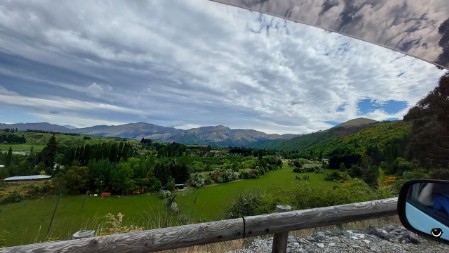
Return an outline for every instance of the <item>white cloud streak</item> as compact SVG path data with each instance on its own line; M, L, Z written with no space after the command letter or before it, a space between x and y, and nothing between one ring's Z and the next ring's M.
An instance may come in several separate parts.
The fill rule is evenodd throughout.
M301 25L202 0L125 2L105 1L63 1L56 9L48 8L53 2L19 0L0 3L0 52L22 59L13 69L13 64L3 64L0 57L0 73L9 79L0 86L0 103L37 110L40 118L55 123L73 124L75 118L93 123L92 118L106 122L146 121L151 123L183 127L223 124L234 128L252 128L272 133L305 133L329 127L325 121L345 121L358 116L357 101L368 97L377 101L399 100L414 104L436 85L443 72L432 65L379 47L314 28ZM380 120L404 115L407 109L391 116L379 110L363 116ZM58 122L59 118L45 113L55 109L74 113L66 122ZM342 104L346 104L344 111L336 111ZM100 111L118 112L119 114L100 113ZM48 67L39 69L40 63Z

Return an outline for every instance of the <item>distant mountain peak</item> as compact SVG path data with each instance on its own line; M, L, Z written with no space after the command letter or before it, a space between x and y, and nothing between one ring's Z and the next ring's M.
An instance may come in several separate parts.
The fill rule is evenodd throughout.
M71 129L71 126L64 126L54 125L44 122L42 123L10 124L0 124L0 129L5 128L19 128L19 130L25 130L30 129L66 133L72 133L111 137L116 137L137 139L146 138L164 142L175 142L187 144L202 144L228 146L247 146L252 144L270 140L290 139L298 135L288 135L266 134L262 132L251 129L232 129L223 125L210 126L194 128L186 130L178 129L171 127L160 126L145 122L138 122L119 125L99 125L87 127Z
M361 117L359 118L353 119L335 126L335 128L343 128L356 127L365 125L370 124L377 123L378 121L366 118Z

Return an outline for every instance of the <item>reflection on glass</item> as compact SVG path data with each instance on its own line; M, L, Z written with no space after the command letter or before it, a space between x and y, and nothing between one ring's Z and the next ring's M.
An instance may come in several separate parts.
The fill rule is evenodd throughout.
M449 8L446 0L427 1L424 8L421 0L371 1L365 0L355 1L333 0L315 0L311 1L305 0L212 0L219 2L280 17L336 32L399 51L449 69Z
M440 238L445 240L449 240L449 184L437 183L415 183L408 192L405 213L406 217L410 225L421 232L428 234L436 238Z

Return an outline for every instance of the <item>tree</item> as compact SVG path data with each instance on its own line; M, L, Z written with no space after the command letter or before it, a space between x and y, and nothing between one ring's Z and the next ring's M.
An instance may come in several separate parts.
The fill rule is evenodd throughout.
M108 189L109 184L110 186L111 177L111 173L115 168L115 164L111 163L108 159L104 159L100 160L94 160L90 161L88 166L89 168L89 188L95 190L95 192L100 192Z
M368 185L374 189L377 189L378 187L379 170L377 166L374 165L372 158L366 155L361 156L361 170L362 178Z
M6 166L10 166L12 162L12 149L13 148L9 147L7 155L5 160L5 164Z
M40 155L40 161L42 161L45 165L47 169L51 169L53 166L55 162L55 159L57 151L57 144L56 139L54 134L53 134L46 146L41 152Z
M68 192L73 194L77 194L86 192L87 191L88 181L88 177L89 175L88 168L84 166L71 166L66 172L63 178L65 183L65 187Z
M154 171L155 175L155 176L161 183L161 184L165 186L168 182L171 177L171 172L170 167L166 164L162 163L158 163L155 167Z
M114 192L118 192L122 194L127 194L132 193L132 192L135 188L135 181L131 178L133 178L133 171L129 165L128 163L123 162L118 164L117 164L116 168L112 171L111 176L111 185L112 189Z
M449 72L440 78L438 86L425 97L418 102L416 106L410 109L408 113L404 116L404 120L413 122L410 141L407 152L407 158L415 160L419 165L427 167L449 167L449 98Z
M175 160L170 162L170 168L171 174L174 179L176 183L185 183L189 178L189 173L187 165L183 163L179 163Z

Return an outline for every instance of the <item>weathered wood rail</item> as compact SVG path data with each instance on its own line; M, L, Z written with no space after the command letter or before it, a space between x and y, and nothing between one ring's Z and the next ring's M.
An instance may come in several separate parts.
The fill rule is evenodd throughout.
M203 223L128 233L73 240L39 243L12 247L0 249L0 253L25 252L69 252L73 253L84 252L124 252L128 253L151 252L231 240L268 234L284 233L290 231L329 225L393 215L397 214L397 198L386 199L334 206L253 216Z

